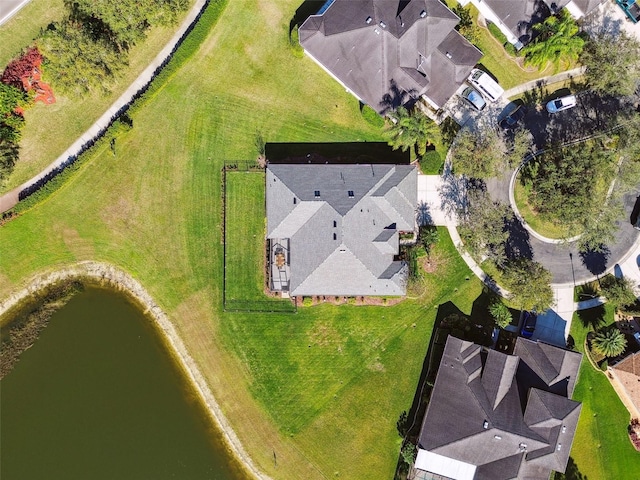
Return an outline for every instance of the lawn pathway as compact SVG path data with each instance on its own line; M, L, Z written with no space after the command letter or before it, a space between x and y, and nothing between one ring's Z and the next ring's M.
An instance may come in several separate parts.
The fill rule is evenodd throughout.
M67 150L38 174L0 197L0 214L14 207L19 201L20 192L35 184L57 169L66 164L70 158L78 155L83 149L86 144L99 138L101 134L111 123L121 109L130 103L138 93L152 81L157 71L171 56L184 35L197 20L207 4L207 0L196 0L196 1L171 39L147 67L130 85L127 89L96 122L75 141Z

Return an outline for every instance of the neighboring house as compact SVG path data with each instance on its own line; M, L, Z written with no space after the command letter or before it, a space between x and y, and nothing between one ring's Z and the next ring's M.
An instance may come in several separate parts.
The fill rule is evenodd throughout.
M568 11L574 18L578 19L590 13L601 4L604 0L559 0L555 2L547 0L457 0L463 7L471 2L485 19L496 25L507 38L519 50L531 40L532 26L542 21L553 12L556 12L566 7Z
M363 103L367 104L380 113L422 98L436 109L442 107L463 83L483 54L455 30L459 18L438 0L329 0L318 14L310 16L299 28L299 40L306 53Z
M621 399L634 418L640 418L640 352L636 352L635 354L629 355L621 361L610 367L609 372L615 381L614 386Z
M581 360L581 354L546 344L518 338L513 355L509 355L449 336L420 433L414 479L494 480L513 479L548 480L552 471L565 472L581 409L581 403L571 400Z
M396 258L399 252L399 234L404 231L414 231L417 200L417 169L411 165L370 164L278 164L269 163L266 172L267 235L269 254L270 289L274 291L289 292L291 296L331 295L340 296L400 296L406 293L407 265Z

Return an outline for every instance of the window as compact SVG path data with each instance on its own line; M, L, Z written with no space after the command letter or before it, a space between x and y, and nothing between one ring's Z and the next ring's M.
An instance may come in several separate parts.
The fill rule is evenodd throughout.
M333 240L337 240L337 234L335 233L333 233Z
M314 192L314 196L317 198L318 197L320 197L320 192L319 190L315 190Z
M336 228L337 226L337 221L334 220L333 223L333 227Z
M354 196L354 191L350 190L348 192L348 196L351 198L355 197Z
M297 200L295 196L293 199L293 204L295 205L297 202Z

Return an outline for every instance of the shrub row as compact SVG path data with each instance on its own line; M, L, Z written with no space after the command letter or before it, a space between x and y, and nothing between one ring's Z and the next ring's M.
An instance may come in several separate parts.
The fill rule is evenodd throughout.
M20 192L18 204L13 208L13 212L23 212L41 202L60 187L69 178L77 171L86 160L96 153L97 149L109 142L132 126L131 116L150 100L162 89L185 62L197 51L225 8L228 0L214 0L206 3L204 7L165 61L158 67L149 83L134 95L131 101L120 109L113 118L109 126L98 133L96 137L85 144L78 155L69 157L61 166L49 173L46 177Z
M513 44L508 41L507 38L494 23L487 22L487 27L490 33L500 42L507 53L512 56L517 56L517 52Z

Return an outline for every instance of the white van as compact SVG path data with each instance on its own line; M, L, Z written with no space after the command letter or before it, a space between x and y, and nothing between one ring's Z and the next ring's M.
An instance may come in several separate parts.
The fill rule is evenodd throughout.
M468 82L477 89L487 98L492 102L496 101L504 94L504 90L497 82L493 80L490 75L483 71L478 69L473 69L468 78Z

